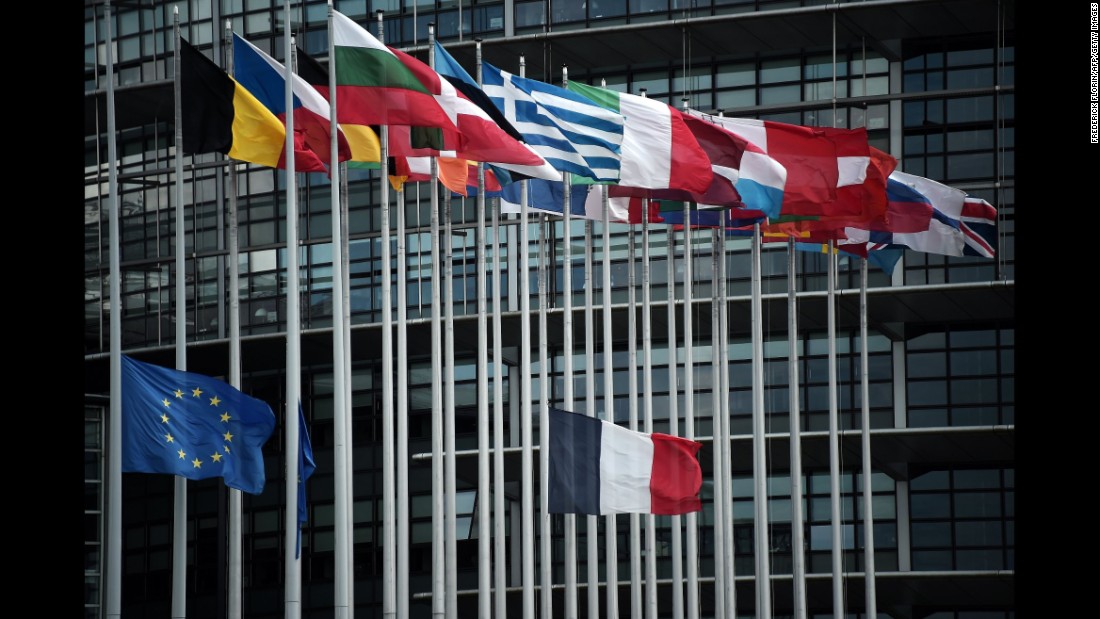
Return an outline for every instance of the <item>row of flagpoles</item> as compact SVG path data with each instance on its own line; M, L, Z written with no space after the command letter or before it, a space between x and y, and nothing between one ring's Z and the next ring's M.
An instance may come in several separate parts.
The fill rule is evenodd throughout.
M408 412L405 215L404 187L397 188L397 323L394 330L391 291L389 125L380 125L382 287L382 426L383 617L408 618L409 592ZM478 616L505 616L506 578L503 481L502 270L498 208L491 211L492 257L486 252L486 172L484 163L477 164L478 494L483 506L492 495L492 519L484 506L479 519ZM538 215L539 482L535 485L531 369L528 182L521 181L518 219L521 497L519 565L523 616L554 616L551 521L546 490L549 452L548 268L547 214ZM457 617L454 349L451 213L449 198L440 209L437 159L431 156L432 617ZM335 566L334 609L338 619L353 617L350 307L348 302L346 160L337 97L349 91L339 85L337 35L329 36L327 171L332 185ZM288 27L282 33L287 62L283 68L284 141L278 167L286 168L285 616L301 616L301 563L297 550L302 492L295 44ZM733 615L736 608L727 360L729 359L724 211L712 229L712 409L714 414L714 602L718 614ZM752 441L757 616L771 616L760 257L764 235L760 222L752 224ZM117 156L114 130L113 60L107 45L107 134L108 134L110 237L111 353L110 445L122 445ZM828 240L830 504L832 509L833 614L844 614L834 316L837 266L833 237ZM629 514L629 594L631 617L656 617L658 605L654 514ZM701 615L698 524L695 510L684 514L686 541L681 539L681 514L671 516L673 616L695 619ZM176 370L186 371L186 298L184 286L183 155L189 151L184 138L181 39L176 18ZM694 440L693 225L700 215L685 202L683 214L683 437ZM866 612L875 615L867 385L866 260L861 261L862 430ZM563 193L561 215L564 243L563 390L561 407L573 411L572 173L560 169ZM603 418L613 422L614 415L611 273L610 268L611 191L599 191L604 268L602 269ZM121 465L115 449L108 454L107 617L121 616ZM653 433L649 200L643 198L639 222L642 228L642 431ZM798 446L798 389L791 389L791 482L795 616L806 617L805 567L802 549L801 466ZM595 388L595 346L593 307L594 219L585 217L585 407L588 417L599 417ZM172 617L185 618L186 477L176 477L173 539ZM638 431L635 251L634 227L628 229L628 428ZM239 288L237 287L236 188L230 191L230 383L240 389ZM230 489L229 617L241 617L241 490ZM668 272L670 434L679 435L673 232L669 227ZM618 517L605 515L605 617L619 617ZM576 514L564 514L564 616L577 617ZM586 515L587 616L599 616L597 516ZM791 385L797 385L795 240L789 240L789 324ZM492 287L492 372L490 373L486 279L491 272L496 282ZM335 19L351 21L329 7L329 33L336 33ZM108 41L112 41L110 2L104 2ZM538 547L536 552L535 487L539 492ZM429 67L439 47L429 40ZM535 611L537 558L540 612ZM229 165L229 183L235 183L235 165ZM479 42L477 83L482 82ZM378 15L379 43L383 40L381 13ZM290 1L283 0L289 25ZM490 401L488 377L494 377Z

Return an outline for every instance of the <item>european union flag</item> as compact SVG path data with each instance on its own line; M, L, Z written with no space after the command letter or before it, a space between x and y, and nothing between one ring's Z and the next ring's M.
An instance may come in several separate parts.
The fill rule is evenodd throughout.
M259 495L263 490L265 477L262 447L273 433L276 421L268 403L244 394L225 382L200 374L166 368L138 361L122 355L121 406L122 472L170 473L194 480L222 477L226 486Z
M305 481L309 479L316 468L309 436L308 429L301 402L299 400L299 442L298 465L298 506L297 510L299 525L296 543L295 558L300 555L301 528L307 520L307 503Z

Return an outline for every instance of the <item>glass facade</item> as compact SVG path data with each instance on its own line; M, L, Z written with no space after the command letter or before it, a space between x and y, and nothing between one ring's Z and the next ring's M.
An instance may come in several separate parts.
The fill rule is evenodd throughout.
M709 112L812 126L866 128L871 145L898 156L898 169L963 189L997 207L997 259L945 257L908 250L893 275L871 268L868 370L871 439L916 450L917 437L961 429L974 435L1014 428L1014 317L979 304L963 315L938 312L936 304L967 304L955 289L1014 285L1014 32L1012 12L994 1L976 3L982 22L913 37L873 39L873 33L897 17L892 8L843 5L864 32L825 46L831 26L829 2L750 0L336 0L333 7L376 33L380 10L387 44L422 55L431 23L439 42L458 47L480 37L490 63L495 45L545 34L549 67L570 47L569 31L585 29L595 38L630 28L641 37L673 20L741 25L747 12L764 27L775 27L795 7L816 18L813 41L706 42L705 54L673 40L666 51L626 65L592 59L568 70L570 78ZM237 203L241 334L245 337L244 389L284 415L285 367L262 356L280 357L286 324L286 173L226 160L220 155L187 156L183 178L176 179L172 112L122 119L117 133L122 305L110 305L104 11L96 4L85 7L85 356L90 375L85 416L85 617L104 617L103 575L106 363L111 312L120 311L123 350L170 355L175 342L176 280L184 277L188 342L220 352L228 339L229 203ZM908 577L926 600L937 598L931 572L1011 573L1014 568L1014 459L1000 452L931 462L874 457L871 479L876 572ZM378 172L352 169L347 177L352 368L354 601L356 613L381 614L382 365L375 332L389 308L382 307L381 182ZM308 173L296 180L303 338L302 397L318 469L309 484L310 513L302 535L302 617L330 617L335 575L333 379L330 345L333 316L331 186L325 174ZM665 337L670 259L677 326L683 330L683 301L688 288L696 301L692 408L705 474L699 536L703 613L713 612L714 496L710 485L715 383L709 322L715 248L709 230L690 230L692 251L686 257L684 231L653 224L648 241L655 335L650 376L637 364L634 383L652 389L654 431L670 432L673 402L683 431L685 343ZM172 88L175 6L183 37L220 65L225 57L224 25L282 61L283 4L275 0L189 0L111 6L117 97L155 87ZM451 264L432 260L428 185L411 183L402 194L388 193L404 212L407 279L403 282L415 343L409 346L409 455L431 452L432 367L427 333L433 269L451 269L456 331L474 334L479 271L476 200L452 197ZM802 251L795 256L800 309L798 397L805 458L801 481L807 573L821 579L832 570L829 466L820 459L830 421L828 342L824 319L827 256ZM558 324L566 294L571 295L575 328L582 328L585 293L591 288L597 326L605 303L614 304L617 333L631 282L642 282L640 243L632 264L626 226L613 225L606 249L595 223L591 280L584 273L585 221L548 220L550 324ZM123 481L123 614L141 616L168 614L171 594L172 479L126 474ZM281 422L264 449L268 488L260 495L244 495L244 614L250 617L281 617L284 573L284 438ZM225 617L227 496L218 479L188 484L188 614L197 617ZM733 449L751 451L752 367L749 333L750 241L727 237L725 272L732 319L725 359ZM586 406L588 365L595 374L596 412L625 425L631 416L631 361L625 338L613 342L613 404L605 412L602 338L589 364L582 335L565 351L560 333L547 340L550 402L564 398L564 355L572 356L575 408ZM862 406L860 330L853 300L860 281L860 260L842 255L838 260L842 310L836 338L839 430L857 449ZM538 225L529 225L529 253L520 254L518 217L505 215L498 230L503 271L487 278L489 294L499 286L503 311L517 316L522 293L538 308ZM790 388L786 313L775 313L764 323L764 401L768 436L790 435ZM410 592L430 592L433 561L429 461L410 464ZM785 448L769 450L767 478L772 575L792 574L791 479ZM753 470L734 462L731 505L740 616L748 616L754 566ZM457 450L477 450L476 335L457 338L454 397ZM477 521L487 517L492 496L479 496L475 479L458 478L458 588L477 589ZM844 458L840 480L844 567L854 575L864 570L862 475L858 458ZM540 383L536 347L529 395L520 393L519 353L509 354L504 378L505 447L519 446L520 402L531 399L537 442ZM292 1L289 20L305 53L327 62L326 1ZM1014 617L1013 599L980 599L965 605L905 606L909 615L943 618ZM762 252L762 283L768 306L785 304L788 282L786 247L766 245ZM519 585L519 483L505 489L510 587ZM657 517L658 577L672 578L671 517ZM564 519L551 517L553 583L564 583ZM175 272L176 181L182 182L186 273ZM619 580L628 581L631 562L628 518L618 518ZM585 518L577 518L578 582L587 579ZM224 376L228 360L199 356L195 370ZM832 616L829 597L810 599L811 617ZM604 519L598 519L600 579L605 578ZM430 603L420 597L411 604L413 617L430 617ZM947 11L950 0L927 0L924 11ZM943 296L916 307L919 290ZM529 290L519 290L519 269L528 269ZM862 600L851 599L850 615L861 617ZM572 248L572 264L562 262L566 242ZM880 595L879 617L891 616ZM528 75L554 83L560 75Z

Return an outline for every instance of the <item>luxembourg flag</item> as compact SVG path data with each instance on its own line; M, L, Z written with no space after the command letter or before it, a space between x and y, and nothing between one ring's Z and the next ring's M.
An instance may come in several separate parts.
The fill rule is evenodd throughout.
M696 455L701 446L698 442L665 434L636 432L597 418L558 409L549 408L548 513L568 513L592 515L631 513L678 515L702 510L699 494L702 483L702 471Z

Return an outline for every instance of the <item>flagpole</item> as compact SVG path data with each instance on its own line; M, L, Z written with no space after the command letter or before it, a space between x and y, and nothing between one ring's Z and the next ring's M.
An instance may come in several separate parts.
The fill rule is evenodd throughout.
M108 170L109 250L109 300L110 392L107 449L108 480L107 489L107 551L105 563L106 569L106 618L116 619L120 618L121 598L122 527L121 508L121 394L121 339L120 248L117 164L117 140L115 113L112 17L110 0L104 1L106 81ZM179 55L177 46L175 56Z
M490 484L489 439L488 358L487 341L489 337L486 314L486 287L490 264L486 248L485 211L486 207L484 162L477 164L478 193L476 202L477 216L476 236L477 276L477 321L478 345L477 356L478 446L478 481L477 500L478 522L478 617L491 617L491 571L492 565L489 510L486 508L491 491ZM476 43L480 51L480 39Z
M530 379L531 362L530 339L530 307L528 225L529 210L527 181L521 181L520 250L517 263L519 267L519 287L521 326L521 455L521 482L522 608L522 617L535 617L534 592L534 554L533 521L531 388ZM519 61L520 76L525 77L525 58L521 55Z
M574 411L573 364L574 341L573 336L573 292L572 269L573 263L571 247L572 238L571 187L571 174L563 173L564 198L563 213L563 285L564 289L563 302L563 397L565 410ZM564 593L565 611L564 615L566 619L576 619L578 614L577 581L576 514L565 514L563 518L564 522L564 571L565 586ZM567 68L563 65L563 87L568 87Z
M349 507L347 455L347 434L345 430L349 411L345 394L345 362L344 335L342 325L344 302L342 291L343 274L342 219L339 187L340 183L337 108L336 62L334 37L330 36L329 41L330 162L332 260L332 308L334 443L334 518L335 560L334 611L336 619L347 619L349 605L348 594L350 587L348 552L351 542L349 535ZM329 0L327 8L328 31L333 32L333 3ZM383 466L384 505L389 495L385 493L385 466ZM384 537L391 532L391 527L383 525ZM390 572L384 569L384 576Z
M341 163L340 189L341 227L341 243L344 248L342 256L343 274L341 285L341 292L343 299L343 314L341 323L344 345L344 399L348 413L345 417L344 433L346 438L345 467L348 472L346 484L346 493L349 498L347 508L347 535L349 540L354 540L354 482L352 418L352 389L351 368L352 356L351 337L350 266L349 251L350 247L348 199L348 186L347 163ZM353 542L347 548L347 572L349 576L349 585L347 593L348 607L348 619L354 619L354 557L355 551Z
M491 210L493 269L494 282L492 286L493 302L493 376L494 380L493 443L493 539L494 543L493 586L494 616L502 618L506 616L506 559L505 542L504 461L503 456L504 442L503 382L502 339L501 325L502 315L501 301L502 265L500 253L499 201ZM482 68L481 41L476 42L476 60L477 82L480 88L482 82Z
M408 379L407 344L407 265L405 200L403 188L396 191L397 203L397 332L397 430L396 458L397 462L396 495L396 619L408 619L409 579L409 523L408 460Z
M648 434L653 434L652 353L652 341L650 274L650 244L649 199L643 201L642 236L642 265L643 323L642 328L644 389L643 393L644 415L644 431ZM657 609L658 593L657 588L655 516L651 513L645 516L646 555L645 560L646 586L646 619L657 619Z
M547 336L548 241L547 236L548 216L541 214L538 218L538 264L539 326L538 330L539 348L539 434L540 454L539 506L540 579L539 596L541 617L552 617L552 554L550 534L550 516L548 512L548 487L549 415L548 411L549 391Z
M796 277L797 257L794 237L788 239L788 330L789 352L788 366L789 380L791 496L792 508L792 521L793 597L794 619L807 619L804 519L802 507L803 490L802 483L801 442L799 360L799 341L797 327L797 281Z
M604 395L605 401L604 410L606 422L615 423L614 406L614 376L611 304L612 303L611 278L610 208L607 187L603 186L603 226L602 230L603 252L602 279L603 357ZM606 515L605 536L606 604L608 619L615 619L619 618L618 605L618 563L616 514Z
M237 186L236 166L231 160L228 169L228 249L229 271L229 369L230 383L234 388L241 389L239 288L239 252ZM231 619L241 619L242 605L242 537L243 493L240 489L229 488L229 520L227 616ZM228 74L233 75L234 59L232 42L231 21L226 19L225 28L226 61Z
M187 363L186 336L185 242L183 196L183 136L182 118L180 34L178 6L173 6L173 19L175 36L174 57L174 83L175 115L174 122L175 144L175 340L175 367L179 370L186 370ZM173 541L172 566L172 619L182 619L186 617L187 516L187 478L174 476Z
M723 441L721 413L722 409L721 400L729 395L720 388L721 374L723 369L722 356L723 349L720 316L720 304L724 302L720 295L719 286L719 261L718 248L721 242L719 238L725 232L716 228L711 231L712 249L711 253L712 271L711 323L712 327L711 350L712 382L711 398L712 406L713 504L714 546L714 579L715 617L727 616L725 588L728 584L725 569L726 565L724 553L726 532L725 522L726 507L733 505L726 499L724 477L729 474L724 468L722 447ZM685 215L685 226L691 226L690 222ZM729 616L735 616L735 612L730 608Z
M837 370L836 347L836 320L835 313L836 295L837 259L834 247L834 241L830 240L827 245L827 300L828 368L829 420L828 425L829 441L830 491L831 530L831 549L833 612L835 617L843 616L843 552L841 546L841 525L839 465Z
M755 223L752 244L752 309L753 425L755 541L756 577L756 611L758 616L771 617L770 562L769 527L767 497L767 484L763 366L763 327L761 265L762 238L760 224Z
M594 290L593 273L593 231L594 223L590 218L585 220L585 251L584 262L585 284L585 351L586 407L588 417L597 417L596 406L595 347L593 303ZM595 619L599 618L598 589L598 538L597 534L598 520L596 515L586 515L587 597L587 617Z
M685 410L684 419L686 439L695 440L694 411L694 393L693 327L692 316L693 252L690 225L684 225L684 305L683 309L684 321L684 343L685 351L684 374ZM697 528L697 512L690 512L686 515L687 535L686 543L688 588L687 595L687 615L689 619L700 619L699 596ZM690 222L689 203L684 203L684 221Z
M861 399L862 408L861 415L862 502L863 508L865 596L866 611L865 616L877 618L876 586L873 525L874 527L871 474L871 461L869 395L867 291L868 267L868 259L861 259L860 293Z
M675 232L672 226L667 226L666 266L667 270L667 328L668 334L667 347L669 392L669 408L670 434L679 437L677 354L675 303ZM683 571L682 520L680 515L672 515L671 520L672 595L672 619L684 619L684 588Z
M299 526L297 513L299 468L298 464L299 438L300 364L299 283L296 188L294 138L294 116L290 112L286 116L286 227L287 285L286 290L287 324L285 449L286 467L285 492L285 614L287 619L300 618L301 565L295 551ZM292 72L292 61L294 49L291 27L290 0L284 0L284 26L283 39L286 52L285 81L285 109L293 111Z
M628 426L631 431L638 431L637 339L635 264L636 260L635 241L635 227L630 225L627 232L628 248L628 301L627 305L628 341ZM642 604L640 519L638 514L632 512L628 517L630 535L629 539L630 557L630 615L632 619L642 619ZM647 215L643 212L642 219L646 219Z
M723 496L725 497L723 529L723 550L726 577L724 605L729 609L731 615L736 616L735 557L735 545L733 519L730 444L731 437L729 415L729 366L730 350L728 316L728 285L725 235L726 223L726 211L722 209L719 213L720 242L718 246L718 267L719 297L721 301L719 308L719 330L721 334L722 370L719 375L718 387L725 396L720 399L719 415L721 435L722 476Z

